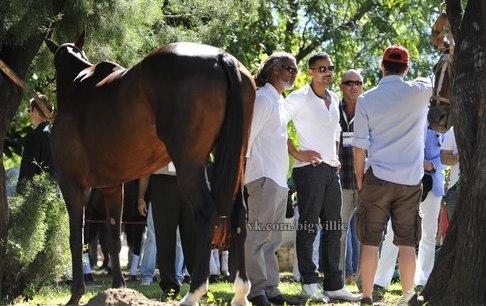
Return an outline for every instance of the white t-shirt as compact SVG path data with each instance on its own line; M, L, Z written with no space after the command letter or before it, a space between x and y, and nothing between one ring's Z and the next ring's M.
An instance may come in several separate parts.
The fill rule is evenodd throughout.
M313 150L319 152L322 158L322 162L335 166L339 165L339 160L336 150L336 142L340 142L340 136L341 128L339 122L339 101L338 97L334 92L327 90L331 98L331 102L328 110L323 99L315 94L310 85L306 85L298 90L294 91L286 98L285 107L287 114L287 121L293 121L295 126L299 142L300 150ZM294 164L294 168L308 165L311 163L295 160Z
M446 133L444 136L444 139L441 150L445 150L452 151L454 155L455 154L458 154L457 144L456 144L454 132L453 127L451 127ZM449 188L455 185L457 182L459 178L460 174L459 163L457 163L451 166L449 181L449 185L448 183Z

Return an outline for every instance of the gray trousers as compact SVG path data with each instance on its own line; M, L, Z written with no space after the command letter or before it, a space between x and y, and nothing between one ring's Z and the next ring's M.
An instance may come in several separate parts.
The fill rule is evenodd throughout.
M341 210L341 217L343 224L346 224L346 228L348 228L352 217L355 211L357 203L358 197L358 189L342 189L343 197L343 202ZM342 273L343 283L345 279L346 263L346 251L348 231L347 230L343 230L341 235L340 246L341 251L340 256L339 266Z
M251 298L265 294L269 299L281 294L277 287L279 283L279 268L276 253L280 247L282 240L282 230L278 230L278 226L282 226L285 216L288 192L288 188L281 187L271 179L266 177L260 178L245 185L248 193L248 214L247 235L245 243L245 257L247 273L251 283L251 291L247 298Z

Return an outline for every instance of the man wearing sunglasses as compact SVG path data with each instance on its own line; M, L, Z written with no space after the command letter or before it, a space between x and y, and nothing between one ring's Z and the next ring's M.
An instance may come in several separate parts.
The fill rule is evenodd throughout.
M17 189L20 193L24 186L24 181L30 179L35 175L45 172L49 173L54 177L54 165L49 144L50 126L46 116L41 109L35 100L31 99L27 111L34 129L27 134L25 140L21 163ZM40 95L39 97L44 104L47 111L52 112L52 108L49 104L46 96Z
M424 173L424 140L424 133L428 102L432 94L431 85L424 82L405 82L404 78L408 71L409 55L407 49L398 45L392 45L385 50L381 64L383 76L378 85L359 96L356 108L353 145L356 174L359 193L359 202L356 211L357 234L362 246L360 267L362 279L363 293L361 305L373 305L372 292L378 260L378 251L388 219L391 218L394 235L394 244L399 247L399 266L403 295L399 303L405 305L413 295L414 276L416 267L415 248L421 237L421 218L419 209L422 192L421 180Z
M288 191L286 175L288 171L289 159L287 152L287 123L285 119L283 91L292 89L297 72L296 58L286 52L277 52L268 57L262 64L255 78L257 87L256 97L247 154L245 177L245 185L248 196L248 218L247 237L245 243L245 257L248 276L251 283L251 290L248 296L251 303L256 306L271 305L296 304L284 297L278 288L279 280L279 269L276 252L281 246L283 230L275 230L264 227L283 223L285 219ZM259 225L264 228L258 230Z
M340 163L337 154L340 138L339 111L339 101L337 95L326 88L332 83L334 66L328 54L323 52L312 55L309 60L309 73L312 78L311 83L292 93L286 99L285 107L289 120L293 121L298 135L300 150L296 149L292 143L288 142L289 153L295 158L293 174L296 183L298 198L299 221L297 225L296 248L299 270L303 284L301 298L328 302L330 298L354 302L359 300L361 296L353 295L344 288L342 273L339 266L340 254L341 222L341 211L342 199L339 172ZM320 263L322 261L325 278L323 282L324 295L318 287L318 272L312 259L313 251L313 243L318 232L314 229L322 227L325 233L321 241ZM337 224L339 228L328 228L328 224Z
M346 275L346 283L351 283L355 281L357 266L352 267L351 271L346 271L346 260L348 251L353 251L349 254L358 261L359 259L359 242L355 243L352 250L347 250L347 245L351 245L352 242L348 243L348 229L351 234L355 234L355 226L351 225L351 221L357 204L358 193L354 168L354 162L352 144L354 133L354 115L358 96L362 94L363 90L363 78L357 70L351 69L344 73L341 78L341 83L339 87L343 94L343 98L339 105L341 133L339 155L339 159L341 163L340 175L343 197L343 202L341 212L341 216L343 224L348 224L347 228L343 228L341 239L340 267L343 273L343 280Z

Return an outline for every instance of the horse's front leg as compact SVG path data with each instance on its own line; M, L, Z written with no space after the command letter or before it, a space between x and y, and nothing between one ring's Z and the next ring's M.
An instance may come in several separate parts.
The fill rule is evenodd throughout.
M83 275L82 258L82 249L83 244L82 239L83 206L86 189L81 187L79 184L71 181L66 181L61 178L59 180L60 186L67 208L69 216L70 232L70 247L72 258L72 267L73 277L71 287L71 297L67 304L68 305L78 305L81 298L85 291L85 287Z
M197 305L199 300L208 290L209 261L211 250L211 245L214 229L214 224L216 216L216 209L207 185L204 174L204 168L189 168L181 167L177 169L177 174L179 186L183 194L193 208L195 220L196 232L196 253L191 282L189 291L180 302L181 305Z
M122 196L123 184L109 188L104 188L103 191L106 209L105 235L110 255L112 267L112 288L126 287L125 281L122 275L120 264L119 255L121 248L120 234L121 230L121 223L123 204Z

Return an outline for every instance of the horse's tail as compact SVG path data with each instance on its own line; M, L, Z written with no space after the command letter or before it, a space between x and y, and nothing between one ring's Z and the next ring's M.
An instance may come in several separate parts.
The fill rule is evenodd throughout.
M243 118L242 80L241 73L235 60L228 53L220 53L218 60L226 75L227 79L227 100L225 116L223 123L217 142L215 152L215 162L213 168L211 180L211 191L217 207L218 216L222 217L226 217L230 216L231 211L238 182L240 166L240 160L244 133Z

